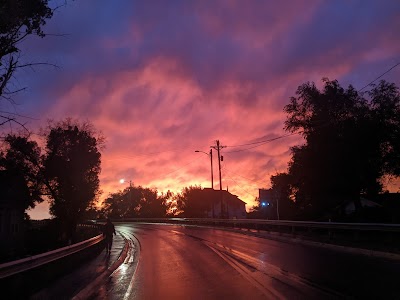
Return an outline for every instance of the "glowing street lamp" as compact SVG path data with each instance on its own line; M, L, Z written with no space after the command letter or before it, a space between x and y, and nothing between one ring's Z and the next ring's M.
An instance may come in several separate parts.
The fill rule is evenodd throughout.
M210 156L211 166L211 187L213 190L213 169L212 154L212 150L211 148L209 153L204 152L204 151L196 150L194 151L198 153L200 152Z
M133 181L129 180L129 199L131 202L132 198L132 182ZM125 183L125 179L123 178L119 180L120 185L121 184L124 184Z
M125 179L123 178L119 180L120 185L121 184L124 184L125 183ZM132 183L130 179L129 182L129 186L132 187Z

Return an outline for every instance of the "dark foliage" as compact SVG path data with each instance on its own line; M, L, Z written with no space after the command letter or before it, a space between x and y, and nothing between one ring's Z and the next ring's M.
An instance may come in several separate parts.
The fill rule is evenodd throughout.
M207 217L207 213L211 208L212 205L210 201L213 200L207 196L203 189L199 186L189 186L182 189L181 193L177 194L175 198L176 198L176 207L178 212L180 212L179 216L193 218L202 218Z
M14 91L7 90L7 85L12 77L14 72L18 67L18 59L20 54L19 43L28 36L33 34L44 38L45 35L42 29L46 23L46 19L51 18L53 14L52 10L49 8L47 0L0 0L0 96L8 95Z
M105 203L105 213L108 217L120 219L121 218L147 217L160 218L167 216L169 205L169 199L173 195L169 192L165 194L158 195L157 190L133 185L119 192L110 194Z
M351 85L346 89L342 88L337 81L330 81L324 78L324 86L322 90L317 89L314 83L307 83L299 86L296 95L284 109L288 116L285 125L285 129L290 132L300 132L305 140L305 144L291 148L292 155L287 174L279 174L271 179L282 196L293 201L297 210L295 214L301 213L305 218L316 218L325 214L331 214L340 205L346 201L354 200L357 210L361 208L359 200L361 194L373 196L382 192L381 178L385 175L400 176L400 98L399 89L393 84L382 81L368 92L364 94L357 92Z
M50 126L50 131L47 136L46 153L43 164L45 175L48 182L49 196L51 200L50 213L60 220L63 225L63 230L67 238L73 238L77 223L83 220L87 211L92 205L99 193L99 174L101 170L101 155L98 148L101 146L102 139L95 136L90 124L79 124L69 120Z
M22 205L25 209L34 207L37 202L43 201L42 197L43 191L43 182L41 174L41 162L40 149L35 141L29 141L27 137L24 137L12 135L8 135L5 139L6 150L0 153L0 169L1 169L7 172L8 176L15 178L20 178L22 185L27 191L26 195L23 199ZM23 190L20 187L19 190Z

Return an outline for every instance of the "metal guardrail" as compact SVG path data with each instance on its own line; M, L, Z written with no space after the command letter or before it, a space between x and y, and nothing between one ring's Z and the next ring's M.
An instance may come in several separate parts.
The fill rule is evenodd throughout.
M103 235L99 235L90 239L68 246L51 251L29 257L18 260L0 264L0 279L8 277L18 273L21 273L54 261L83 250L94 245L99 243L104 239Z
M113 221L122 222L140 222L163 223L182 224L205 225L226 226L242 228L257 229L270 229L274 227L282 228L283 227L290 228L294 231L301 228L341 230L350 231L370 231L393 232L400 232L400 224L368 223L350 223L328 222L297 221L277 220L247 219L222 219L200 218L124 218Z
M245 230L254 232L263 235L267 234L270 238L274 239L282 237L313 241L320 243L325 243L371 250L393 252L400 252L400 224L360 223L317 222L307 221L301 221L249 219L223 219L189 218L126 218L118 221L129 222L166 223L171 224L209 226L217 228L229 228L235 230Z
M163 223L187 225L203 225L219 227L228 227L240 229L273 231L282 232L287 232L293 235L306 231L307 232L314 230L322 230L328 234L330 240L336 232L341 231L356 235L360 232L395 233L400 234L400 224L361 223L316 222L304 221L298 221L250 219L222 219L200 218L123 218L112 221L117 222L133 222L156 223ZM18 260L0 264L0 279L38 267L85 249L98 243L105 239L101 234L88 240L68 246L44 253ZM93 224L82 224L81 227L96 227L99 225ZM99 223L105 220L98 220Z

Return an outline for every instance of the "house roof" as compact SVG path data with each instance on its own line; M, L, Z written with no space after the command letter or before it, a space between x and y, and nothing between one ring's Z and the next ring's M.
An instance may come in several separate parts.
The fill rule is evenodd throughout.
M214 201L219 200L219 194L221 191L223 195L223 199L226 201L230 201L233 202L246 204L247 203L243 201L237 196L232 194L228 191L224 190L220 191L221 190L216 190L209 188L204 188L203 191L210 194L210 197L212 197Z

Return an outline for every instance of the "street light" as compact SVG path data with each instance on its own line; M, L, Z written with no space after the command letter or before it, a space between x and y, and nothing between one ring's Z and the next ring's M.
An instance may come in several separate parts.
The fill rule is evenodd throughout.
M212 154L212 150L211 148L209 153L203 152L205 151L196 150L194 151L198 153L200 152L206 154L208 156L210 156L211 168L211 189L214 190L213 187L213 165ZM212 217L215 218L214 206L213 199L211 204L212 208Z
M211 148L209 153L204 152L204 151L196 150L194 151L198 153L200 152L210 156L211 168L211 187L213 190L213 167L212 154L212 150Z
M133 181L129 180L129 199L131 202L132 186L132 182ZM119 180L120 184L124 184L125 183L125 179L123 178Z

